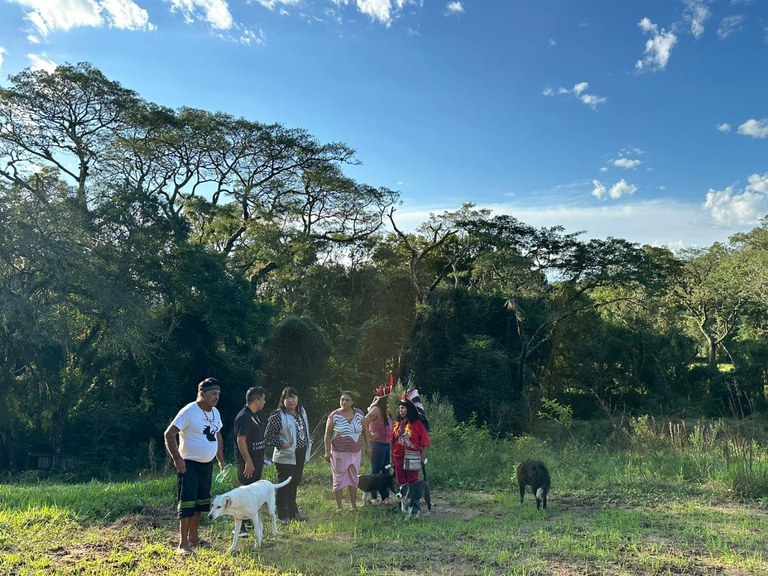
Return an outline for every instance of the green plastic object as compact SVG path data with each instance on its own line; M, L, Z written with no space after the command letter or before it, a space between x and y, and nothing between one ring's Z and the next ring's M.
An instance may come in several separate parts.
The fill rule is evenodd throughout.
M216 476L214 480L215 486L220 489L224 488L228 488L234 485L236 480L236 471L235 467L231 464L227 464Z

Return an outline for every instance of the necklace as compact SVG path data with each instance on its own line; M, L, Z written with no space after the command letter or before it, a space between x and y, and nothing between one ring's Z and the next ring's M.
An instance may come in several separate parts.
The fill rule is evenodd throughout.
M201 409L204 415L205 421L212 425L215 421L215 417L212 410L210 411L211 413L211 417L209 420L208 416L208 412L206 412L201 406L200 410Z

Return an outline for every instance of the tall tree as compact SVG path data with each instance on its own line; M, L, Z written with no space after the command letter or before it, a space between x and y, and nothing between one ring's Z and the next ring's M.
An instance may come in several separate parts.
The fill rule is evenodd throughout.
M29 186L40 165L55 168L74 182L77 200L82 210L88 210L87 181L102 169L104 148L114 139L114 134L126 128L130 111L141 103L135 93L106 78L102 73L87 63L58 66L54 72L26 70L10 77L12 88L0 88L0 157L4 160L0 175L15 185Z

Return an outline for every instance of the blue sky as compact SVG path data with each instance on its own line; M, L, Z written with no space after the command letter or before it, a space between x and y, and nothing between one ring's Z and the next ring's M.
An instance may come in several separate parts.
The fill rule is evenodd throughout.
M0 85L21 69L87 61L146 99L171 107L190 106L305 129L322 141L342 141L355 148L362 165L346 171L359 181L400 191L399 223L407 228L425 220L431 212L454 209L466 202L512 215L529 224L587 231L583 238L615 236L642 243L703 247L754 227L768 212L768 0L151 0L0 0Z

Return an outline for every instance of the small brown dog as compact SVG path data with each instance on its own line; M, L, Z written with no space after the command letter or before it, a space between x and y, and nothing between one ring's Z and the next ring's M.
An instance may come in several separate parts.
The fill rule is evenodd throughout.
M523 503L525 488L529 485L536 499L537 509L541 507L547 509L547 496L551 485L549 472L545 464L538 460L526 460L517 467L517 478L519 486L521 504Z

